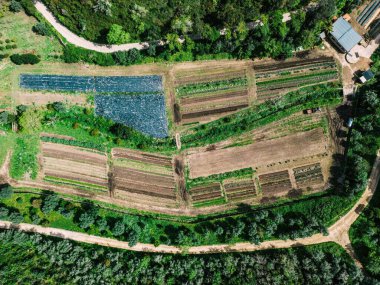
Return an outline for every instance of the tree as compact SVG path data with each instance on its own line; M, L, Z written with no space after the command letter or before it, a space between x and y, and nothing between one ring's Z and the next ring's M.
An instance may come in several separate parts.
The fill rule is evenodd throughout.
M130 34L124 31L122 26L115 24L113 24L110 29L107 35L107 42L110 44L124 44L130 42L131 39Z
M19 119L19 125L23 133L33 133L40 130L41 128L41 121L43 117L43 114L39 108L35 107L30 107L24 112L22 114Z
M108 16L112 16L112 3L108 0L97 0L95 6L94 4L93 8L96 13L102 13Z
M34 65L40 62L40 58L37 56L33 54L29 53L25 54L14 54L10 56L11 61L17 65L28 64Z
M21 12L22 8L22 7L21 3L15 0L13 0L10 2L9 9L9 10L16 13Z
M90 212L83 212L79 217L79 226L84 229L88 229L89 227L95 223L95 219L94 215Z
M0 197L1 199L5 199L10 198L13 194L13 188L9 185L7 185L0 188Z
M50 35L50 31L47 26L43 23L42 22L38 22L38 23L34 25L32 29L35 33L43 36L47 36Z
M112 230L112 232L114 236L120 236L124 234L125 232L125 225L123 221L122 220L118 220L115 224Z
M55 194L49 194L44 198L42 207L41 209L43 213L47 214L53 211L59 206L60 198Z
M374 110L379 106L380 101L376 92L375 92L371 90L366 92L363 95L362 101L362 105L369 110L369 111Z

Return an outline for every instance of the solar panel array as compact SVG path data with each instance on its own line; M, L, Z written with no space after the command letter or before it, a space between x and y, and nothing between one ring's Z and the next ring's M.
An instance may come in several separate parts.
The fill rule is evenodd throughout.
M163 90L162 81L161 76L154 75L146 76L76 76L54 75L20 74L20 87L27 89L36 90L64 91L81 92L95 92L102 93L113 92L117 93L132 92L158 92Z
M145 134L158 138L164 138L168 136L168 131L166 115L165 100L164 95L160 94L128 95L103 95L95 95L95 111L97 115L105 117L119 123L127 125L140 131Z

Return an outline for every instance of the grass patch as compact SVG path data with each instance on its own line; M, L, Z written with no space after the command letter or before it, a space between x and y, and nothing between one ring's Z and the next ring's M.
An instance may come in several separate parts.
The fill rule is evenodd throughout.
M12 178L17 179L23 179L26 175L33 179L37 177L39 169L37 158L39 151L39 137L32 135L21 135L16 138L11 159L10 168L10 174Z

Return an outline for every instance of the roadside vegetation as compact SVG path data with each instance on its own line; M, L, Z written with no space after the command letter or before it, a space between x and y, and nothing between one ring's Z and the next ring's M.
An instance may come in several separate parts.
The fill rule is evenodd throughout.
M72 229L107 237L111 237L127 241L133 245L137 242L186 246L228 243L247 241L258 244L262 241L270 239L292 239L309 236L318 232L325 233L327 227L331 225L355 203L356 197L349 198L337 195L331 192L317 194L292 201L280 201L273 205L264 205L254 208L244 205L234 213L223 213L209 217L205 216L182 221L180 217L166 217L159 215L145 215L141 213L131 214L115 211L87 200L80 201L68 199L63 199L60 195L44 191L36 191L29 189L13 189L12 195L4 195L0 200L0 207L3 214L1 219L12 221L16 223L24 222L65 229ZM1 192L8 190L9 186L3 185Z
M193 256L169 255L140 253L106 248L51 238L36 234L30 234L3 229L0 233L0 274L4 282L8 284L23 283L38 283L41 279L62 284L91 284L95 279L97 283L118 284L184 284L293 284L357 284L363 281L370 285L374 281L364 276L361 272L353 263L349 256L338 245L330 243L302 248L245 253L218 254ZM16 270L19 274L10 274Z
M346 192L353 193L365 183L365 173L370 167L369 163L375 154L376 150L380 148L380 137L379 139L380 125L379 117L380 111L380 75L378 72L377 75L369 84L360 87L357 97L357 107L356 112L357 116L354 123L354 128L352 132L353 144L351 141L351 149L349 153L347 167L349 168L348 172ZM376 193L369 205L359 217L350 230L350 238L356 253L363 264L366 271L371 275L378 278L380 277L380 264L379 239L380 233L379 229L380 223L380 209L379 204L380 198L379 185ZM375 61L375 65L379 64L378 54L371 58Z

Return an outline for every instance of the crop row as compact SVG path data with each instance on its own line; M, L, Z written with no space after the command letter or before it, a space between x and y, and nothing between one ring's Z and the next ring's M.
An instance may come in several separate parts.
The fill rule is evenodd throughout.
M112 156L115 158L121 158L133 160L151 164L156 164L158 165L171 167L172 165L172 159L171 157L154 154L149 153L145 152L140 152L127 149L114 148L113 150L112 148Z
M307 65L306 66L294 67L285 70L275 70L266 72L256 73L256 79L258 79L270 77L274 75L280 76L289 74L294 73L305 70L314 71L320 70L322 69L333 68L336 66L334 61L330 61L332 62L325 62Z
M196 84L192 84L184 86L178 87L176 90L176 94L180 97L185 95L189 95L199 93L203 93L215 91L219 90L223 90L238 86L246 86L248 82L246 78L235 78L233 79L225 80Z
M54 143L67 145L72 146L84 147L85 148L94 149L103 152L105 151L105 147L102 145L98 144L88 141L85 142L81 141L64 139L52 137L49 137L41 136L41 141L46 142L50 142Z
M246 70L239 70L232 72L225 72L225 70L222 70L222 72L213 73L209 74L210 73L196 74L198 75L191 74L176 78L175 83L176 86L192 84L193 83L200 83L217 81L230 79L244 77L245 77Z
M285 77L275 78L277 79L263 81L257 82L257 86L270 85L277 83L284 83L289 81L298 80L316 77L320 77L333 75L335 76L337 75L337 71L335 70L327 70L329 71L325 71L316 73L304 74L296 76Z
M331 57L321 57L317 58L301 60L283 62L278 63L274 62L265 64L255 64L253 69L257 72L266 72L280 70L289 69L293 69L299 67L301 68L312 64L323 63L331 63L335 60Z

